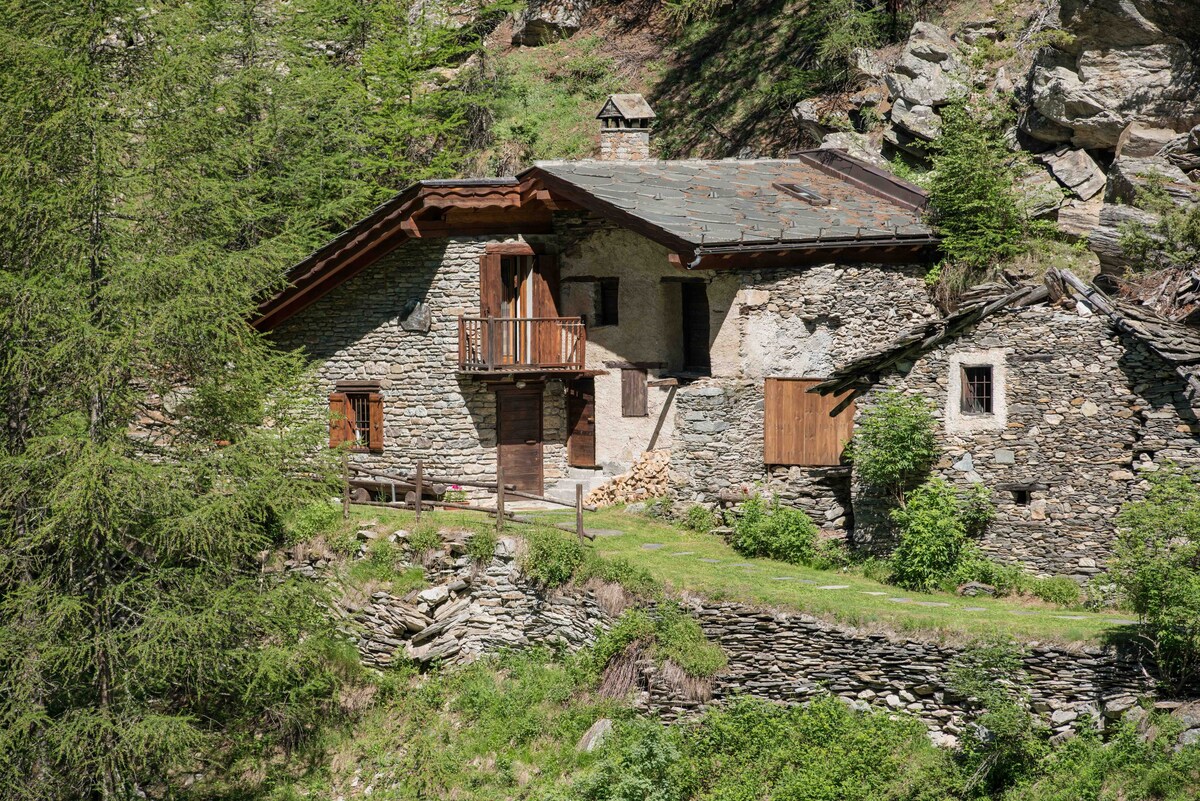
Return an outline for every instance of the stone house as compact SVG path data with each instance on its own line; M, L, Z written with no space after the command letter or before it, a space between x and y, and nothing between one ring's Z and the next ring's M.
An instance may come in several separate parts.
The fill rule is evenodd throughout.
M936 249L936 236L919 218L926 199L919 189L835 150L804 151L786 159L657 161L649 159L651 109L639 95L615 95L600 111L600 159L539 163L513 177L424 181L407 188L294 267L287 288L261 305L254 323L284 348L303 348L313 361L331 412L330 443L348 443L354 462L407 475L419 460L435 475L492 477L501 468L507 482L537 494L573 490L575 480L592 486L630 467L647 449L670 449L673 484L681 500L709 500L769 476L794 481L812 512L845 524L844 508L824 492L825 485L850 486L840 459L847 417L832 421L828 412L840 401L805 392L838 363L890 340L915 323L938 316L920 281ZM755 432L743 432L743 418L758 420Z
M812 391L829 394L850 391L861 414L885 390L919 394L934 402L942 456L933 471L960 488L978 482L989 488L997 512L980 545L996 558L1044 575L1061 574L1083 579L1102 571L1114 551L1114 517L1125 502L1143 496L1146 474L1170 461L1184 468L1200 465L1199 379L1200 331L1163 319L1146 308L1105 296L1068 273L1052 271L1043 287L993 287L979 291L950 316L923 323L882 348L866 352L833 372ZM854 542L869 547L887 535L874 499L856 487Z

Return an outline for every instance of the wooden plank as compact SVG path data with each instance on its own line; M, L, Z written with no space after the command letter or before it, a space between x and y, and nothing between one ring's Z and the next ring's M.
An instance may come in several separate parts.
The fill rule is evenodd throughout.
M373 392L368 395L369 424L368 433L368 446L371 451L379 452L384 449L384 418L383 397L381 393Z
M835 395L823 396L808 392L820 379L767 378L764 384L764 464L811 466L834 466L840 464L842 451L853 432L854 405Z
M568 433L568 464L577 467L596 467L596 441L595 418L595 378L578 378L570 384L567 393Z

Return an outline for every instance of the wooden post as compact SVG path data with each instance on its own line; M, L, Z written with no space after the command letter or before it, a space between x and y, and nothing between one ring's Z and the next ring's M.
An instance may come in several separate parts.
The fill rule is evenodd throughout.
M497 454L497 466L496 471L497 481L496 530L498 535L503 531L503 524L505 500L505 490L502 469L499 462L499 457Z
M581 482L577 482L576 487L576 531L580 545L583 545L584 539L583 512L583 487Z
M350 499L349 470L348 454L343 451L342 458L343 498L343 519L349 519Z
M421 516L422 506L423 478L423 461L418 459L416 468L415 485L415 499L416 521L419 525Z

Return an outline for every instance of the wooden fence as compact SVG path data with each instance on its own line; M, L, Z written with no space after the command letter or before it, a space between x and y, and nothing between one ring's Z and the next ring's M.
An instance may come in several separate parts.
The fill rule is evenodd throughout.
M575 531L580 541L595 538L583 527L583 511L595 511L595 507L583 505L583 484L577 483L574 503L516 490L515 485L503 483L503 472L498 467L496 480L492 482L475 478L467 479L426 475L422 461L418 460L415 472L407 476L400 476L355 465L343 458L343 516L348 517L350 504L409 509L414 510L418 524L425 509L443 508L479 512L488 516L495 515L497 532L501 530L505 520L521 523L533 522L519 518L505 509L506 499L512 497L548 503L575 509ZM496 507L483 507L447 501L441 499L450 486L468 487L496 493ZM377 501L353 497L356 489L379 493L387 497L390 493L390 500Z

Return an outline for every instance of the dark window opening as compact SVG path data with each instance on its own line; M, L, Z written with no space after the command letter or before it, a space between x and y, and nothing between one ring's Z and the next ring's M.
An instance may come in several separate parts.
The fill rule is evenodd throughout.
M383 399L377 382L348 381L339 383L329 398L330 406L330 447L336 447L347 442L353 451L379 451L383 449Z
M1014 503L1020 506L1028 506L1030 503L1030 490L1026 489L1011 489Z
M366 393L346 393L347 400L350 410L347 421L351 426L355 448L365 448L369 447L371 422L370 403L370 395Z
M709 346L710 329L709 308L706 283L680 283L682 298L682 317L684 370L709 376L711 369Z
M600 326L618 325L619 319L619 278L601 278L596 283L594 301L594 326Z
M993 380L993 370L991 365L962 366L961 411L968 414L992 414L994 393Z

